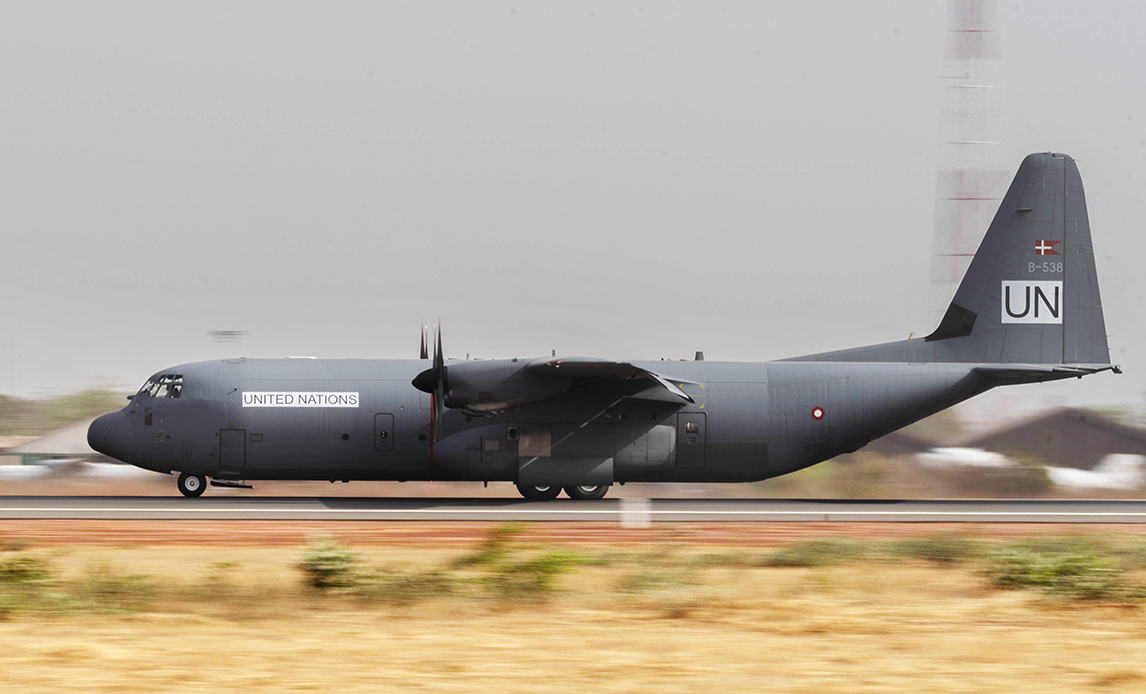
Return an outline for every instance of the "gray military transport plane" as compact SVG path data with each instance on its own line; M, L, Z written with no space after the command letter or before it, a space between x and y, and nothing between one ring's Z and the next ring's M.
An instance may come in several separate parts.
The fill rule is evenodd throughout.
M180 473L177 488L188 497L200 496L207 485L247 487L246 480L511 480L528 499L553 499L563 490L574 499L600 499L614 482L743 482L779 476L858 449L874 439L997 386L1057 380L1119 369L1110 362L1083 188L1076 164L1068 155L1045 153L1025 158L939 327L925 337L764 363L693 361L621 362L582 357L445 361L439 332L431 360L424 329L421 360L234 359L194 363L165 369L151 377L123 410L100 417L89 427L89 444L100 453L149 470Z

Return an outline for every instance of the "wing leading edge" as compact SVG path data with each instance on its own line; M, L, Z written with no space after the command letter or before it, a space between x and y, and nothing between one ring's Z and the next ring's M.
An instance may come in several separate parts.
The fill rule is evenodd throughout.
M678 384L686 382L679 379L674 382L665 376L630 363L585 357L555 357L521 361L515 359L503 360L444 362L439 373L424 372L412 381L415 387L426 392L439 383L444 385L443 399L445 407L461 409L468 414L479 415L497 414L521 406L552 399L580 386L615 383L619 386L638 381L648 381L648 387L635 393L628 393L622 396L678 403L682 406L695 402Z

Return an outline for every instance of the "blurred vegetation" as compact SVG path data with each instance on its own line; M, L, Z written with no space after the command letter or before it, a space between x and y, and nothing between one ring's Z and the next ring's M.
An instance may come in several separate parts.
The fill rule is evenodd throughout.
M913 423L902 429L903 433L931 443L940 443L947 445L962 438L966 432L963 422L959 418L955 411L947 409Z
M706 565L716 565L735 566L740 564L734 556L724 555L717 561L710 555L689 560L677 554L682 545L677 542L660 542L651 551L621 558L614 557L612 563L621 566L624 570L617 583L618 591L628 594L637 594L666 589L687 585L695 578L698 569Z
M308 587L320 593L351 596L373 602L396 605L407 605L418 601L450 594L456 579L447 571L436 567L425 569L390 567L370 567L360 555L341 543L325 537L312 539L303 552L297 565L304 575L304 580Z
M840 564L870 556L871 549L866 543L844 540L825 539L798 543L775 551L763 561L764 565L774 567L819 567Z
M129 614L148 608L156 596L156 586L145 576L125 573L108 564L89 565L79 577L64 579L50 560L39 554L13 551L9 556L0 558L0 620L19 612L45 614L89 613L111 615Z
M892 566L910 564L959 572L957 581L1003 590L1030 590L1057 600L1137 604L1146 598L1146 538L1135 536L1039 536L1007 542L986 540L950 533L891 541L822 538L768 550L746 548L705 554L669 533L641 549L610 548L597 555L529 542L524 525L494 527L478 547L462 556L421 563L372 566L362 553L329 538L313 538L294 561L301 580L264 582L258 572L242 572L238 561L214 561L196 572L181 564L178 573L162 578L125 572L102 560L81 566L73 559L67 572L56 566L68 553L49 553L12 542L0 556L0 619L24 613L43 616L77 614L126 615L141 611L212 612L235 620L301 609L343 609L400 608L432 600L492 601L498 608L539 604L570 595L579 600L620 600L671 616L686 616L708 604L710 597L737 585L769 585L775 581L760 572L793 572L814 584L839 571L879 574ZM575 572L585 574L576 583L566 579Z
M824 539L798 543L775 551L764 559L763 566L815 568L862 561L915 560L950 566L973 562L995 587L1009 589L1025 588L1068 599L1125 602L1146 598L1146 586L1133 581L1128 572L1146 567L1146 539L1138 538L1114 543L1091 537L1037 537L992 547L980 541L956 535L945 534L884 543Z
M455 563L456 567L471 567L479 572L479 581L490 593L503 597L540 597L553 591L555 578L581 564L592 563L592 559L582 554L568 551L529 547L515 540L527 527L518 523L492 529L477 551Z
M1061 597L1088 600L1123 600L1146 597L1142 587L1130 585L1116 558L1098 551L1093 547L1040 550L1030 546L1015 545L993 553L984 572L996 586L1007 588L1030 588Z
M359 580L361 558L347 548L330 538L318 538L312 540L303 552L298 565L310 586L318 590L326 590L334 588L348 588L356 585Z
M81 419L121 408L125 403L125 392L94 389L40 400L32 400L0 395L0 436L36 436Z
M847 459L834 459L791 473L754 484L763 496L805 497L814 498L887 498L907 495L917 480L911 476L911 467L903 465L901 461L862 451Z
M983 550L980 542L964 537L952 534L941 534L922 538L913 538L891 543L889 549L893 557L925 561L933 563L950 565L969 560L981 555Z
M909 539L886 543L866 541L835 539L820 539L793 544L775 551L764 558L761 565L771 567L822 567L862 561L891 561L916 560L942 565L952 565L975 559L983 554L981 543L966 537L950 534L940 534L927 537Z
M871 452L861 451L855 454L827 461L799 471L748 485L758 496L788 498L858 498L862 499L911 498L1048 498L1065 495L1076 498L1115 498L1138 497L1141 492L1137 490L1083 489L1056 487L1047 474L1044 461L1033 455L1007 453L1018 465L1006 468L988 468L967 466L931 467L921 464L909 456L887 457Z
M556 578L577 566L598 561L581 553L534 547L519 541L517 537L526 527L519 525L494 527L475 551L451 562L448 566L420 567L385 566L370 568L359 554L328 538L313 539L301 555L298 565L308 586L320 592L344 593L361 598L395 604L409 604L418 600L449 595L523 599L541 599L554 592Z
M1018 466L1006 468L986 468L964 467L936 470L934 473L936 480L953 490L955 496L978 498L1036 498L1048 496L1054 491L1054 486L1043 465L1024 459Z

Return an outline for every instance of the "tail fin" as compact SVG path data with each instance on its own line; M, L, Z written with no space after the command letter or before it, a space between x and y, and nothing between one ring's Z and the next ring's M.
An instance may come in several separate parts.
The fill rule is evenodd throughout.
M870 362L944 362L990 364L1110 365L1109 354L1082 181L1073 158L1062 154L1042 153L1025 157L937 330L923 338L797 357L783 361ZM1106 369L1082 369L1087 372Z
M937 330L924 339L929 361L1048 364L1110 364L1109 354L1082 181L1073 158L1062 154L1042 153L1030 155L1023 161Z

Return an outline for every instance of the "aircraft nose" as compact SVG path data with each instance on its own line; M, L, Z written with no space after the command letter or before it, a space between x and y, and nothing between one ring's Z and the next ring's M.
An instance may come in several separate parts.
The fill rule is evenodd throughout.
M124 446L123 416L119 411L101 416L94 420L89 427L87 436L88 444L93 450L110 457L122 460L121 452Z

